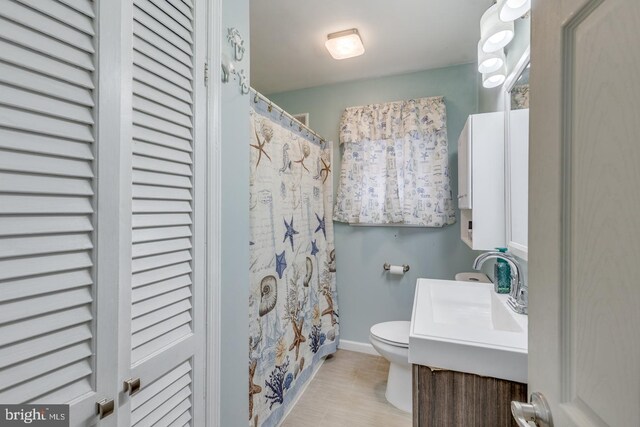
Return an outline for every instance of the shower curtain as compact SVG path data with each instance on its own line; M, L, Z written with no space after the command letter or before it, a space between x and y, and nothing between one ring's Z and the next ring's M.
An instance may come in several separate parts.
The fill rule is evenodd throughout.
M321 358L336 351L339 332L339 322L335 281L335 256L333 240L332 209L331 146L328 142L323 146L302 135L295 124L278 112L270 112L263 102L252 102L250 156L250 229L249 366L249 425L271 427L279 423L310 377Z

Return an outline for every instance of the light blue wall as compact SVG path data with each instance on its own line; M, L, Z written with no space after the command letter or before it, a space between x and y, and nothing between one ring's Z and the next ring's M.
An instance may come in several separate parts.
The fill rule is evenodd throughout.
M221 367L220 390L221 426L243 426L248 424L248 309L249 223L249 208L248 204L249 186L249 120L248 95L241 95L237 82L233 81L222 85L221 99L222 103L221 119L222 127L221 156L222 230L221 339ZM249 0L222 0L222 50L231 56L231 48L226 39L227 27L236 27L244 38L246 50L245 58L236 68L243 68L249 74Z
M353 227L335 222L337 273L341 339L368 343L368 330L374 324L386 320L410 320L416 279L420 277L451 279L456 272L469 271L475 254L459 239L459 224L440 229L385 227ZM457 140L468 115L475 113L477 104L477 73L475 63L407 74L325 86L269 95L272 100L290 113L310 113L310 126L324 137L335 141L333 173L336 186L339 174L340 150L337 144L339 120L345 107L431 96L444 95L446 104L451 167L455 200L457 195ZM385 275L382 268L384 262L410 265L410 271L402 277Z

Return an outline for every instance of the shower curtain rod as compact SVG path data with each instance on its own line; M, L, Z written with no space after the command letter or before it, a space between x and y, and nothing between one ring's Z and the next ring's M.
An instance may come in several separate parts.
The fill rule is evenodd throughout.
M327 141L323 137L313 130L299 121L289 113L279 106L274 103L268 98L262 94L252 87L250 87L250 92L252 95L253 102L257 104L261 100L267 104L269 113L274 109L281 112L281 119L283 115L291 120L290 126L294 126L294 121L298 126L298 131L306 130L308 136L313 136L314 140L317 138L320 144L324 144Z

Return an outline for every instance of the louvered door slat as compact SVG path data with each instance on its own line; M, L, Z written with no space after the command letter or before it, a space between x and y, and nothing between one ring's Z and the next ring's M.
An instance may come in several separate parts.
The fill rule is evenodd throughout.
M173 384L168 384L157 394L136 408L136 410L132 412L132 423L134 425L140 421L140 414L144 414L149 413L158 408L168 400L172 395L176 393L176 390L181 390L190 385L191 380L188 374L178 378Z
M73 159L93 160L93 156L91 148L88 144L80 142L23 132L7 129L0 129L0 148L5 148L13 150L49 155Z
M180 62L188 69L190 69L191 63L191 55L165 39L141 23L134 19L134 31L139 38L158 49L171 58Z
M190 117L192 116L192 112L188 102L186 102L172 95L162 91L155 87L151 86L147 82L133 81L133 90L134 94L142 98L154 100L157 103L171 110L181 113Z
M21 382L29 380L49 372L52 368L56 366L56 361L64 360L68 363L73 363L79 360L84 359L91 355L92 351L87 341L46 355L40 358L32 359L12 366L11 370L5 370L0 373L0 390L9 388Z
M185 189L166 187L147 185L134 185L132 190L134 199L153 199L176 200L192 200L191 190Z
M59 157L61 158L54 158L25 153L7 151L3 151L0 160L0 170L22 172L29 172L39 174L44 174L90 178L93 177L93 173L90 162L84 161Z
M4 0L0 8L0 401L4 403L71 403L72 408L90 399L96 388L94 363L96 343L94 317L95 297L94 260L95 232L95 195L94 151L96 147L96 114L95 65L97 61L93 5L83 0L69 0L78 7L70 7L56 0ZM91 410L81 413L85 420L94 416Z
M0 303L12 300L22 299L39 295L46 294L56 291L64 291L69 289L92 285L93 280L86 269L79 270L49 275L49 280L44 281L37 277L31 277L3 282L0 286Z
M93 46L91 34L84 34L41 13L37 12L33 9L18 4L11 1L5 1L0 9L0 15L28 27L33 28L49 36L90 53L95 51Z
M59 99L90 107L94 106L94 102L90 91L61 81L56 79L27 70L18 68L12 65L0 62L0 81L17 87L26 89L50 96Z
M72 83L85 88L93 89L94 85L92 80L85 71L67 63L58 61L55 59L0 39L0 59L13 64L50 76L58 78L66 82Z
M188 312L184 312L167 319L144 330L137 333L132 341L132 348L136 349L144 344L156 339L161 336L165 336L168 332L180 327L191 322L192 318Z
M142 97L134 97L133 104L134 109L184 127L191 129L192 124L190 115L184 115L171 108L166 107L160 103L148 100Z
M190 274L192 270L189 262L184 262L179 264L169 266L138 273L133 279L132 286L134 291L138 287L158 282L176 277L181 275Z
M32 338L41 335L91 321L92 315L89 306L84 306L63 311L59 313L54 313L25 320L21 324L21 335L11 335L11 326L0 326L0 345L5 345Z
M54 390L69 383L85 378L93 372L87 360L83 360L51 372L50 372L30 381L24 382L4 392L0 392L0 400L4 402L13 401L24 402L28 402L46 394L42 390ZM89 392L92 388L87 381L85 392Z
M184 214L140 214L133 217L133 223L134 231L141 228L158 227L185 225L189 225L192 223L190 215Z
M190 71L190 67L186 65L180 60L169 54L164 52L161 47L157 47L152 44L141 37L134 37L134 48L136 51L158 63L158 65L153 67L154 69L158 66L162 66L168 68L177 73L186 79L191 81L192 77ZM153 71L150 67L146 69Z
M192 174L190 166L185 164L143 156L137 155L133 155L133 167L140 170L163 172L176 175L191 176Z
M88 214L92 213L93 209L91 201L84 197L57 197L7 194L5 195L0 194L0 214L77 214L84 213Z
M58 0L62 3L88 16L89 17L94 18L95 14L93 10L92 3L93 0Z
M191 155L187 152L173 149L158 145L140 141L133 141L133 152L136 154L145 156L151 158L156 158L189 165L192 164Z
M44 176L23 175L14 173L4 173L0 172L0 192L13 193L61 195L82 195L89 196L93 194L93 190L90 183L85 180L62 178L42 175Z
M191 178L163 173L138 170L134 170L133 175L134 183L139 184L173 187L190 189L192 186Z
M190 141L165 133L157 131L153 129L138 126L134 126L133 131L133 136L134 140L147 142L182 151L191 152L191 146Z
M190 237L192 233L190 228L185 226L179 226L177 227L167 227L156 229L140 229L135 231L132 237L133 243L141 243L145 242L169 239L184 237Z
M95 35L93 20L95 16L91 1L87 0L60 0L59 2L53 1L31 0L18 0L19 2L27 5L39 11L68 25L78 29L90 35Z
M51 38L43 34L17 24L7 19L0 17L0 37L40 53L45 54L72 65L83 68L90 71L94 70L93 60L92 55L67 45Z
M186 299L173 304L151 312L150 313L137 318L132 321L132 332L137 333L153 325L160 323L165 319L190 310L192 306L188 299Z
M190 285L191 281L188 275L182 275L184 276L175 277L145 286L134 288L132 291L132 302L136 303L156 296L165 293Z
M93 119L92 112L85 107L63 101L47 96L41 95L7 85L0 84L0 102L6 106L22 109L71 121L88 124L93 124Z
M4 348L0 349L0 368L4 368L32 357L35 357L80 342L91 339L91 332L87 324L83 324L44 335L27 341L20 342L8 348Z
M157 5L163 6L163 2L158 2L155 4L147 0L134 0L134 4L159 23L161 26L157 32L167 38L172 37L174 34L189 44L193 43L192 34L188 29L181 25L172 18L171 10L168 14Z
M179 239L159 240L146 243L133 244L132 257L140 257L160 254L174 252L191 248L191 238L183 238Z
M170 81L139 66L134 65L134 90L136 84L144 84L154 88L166 96L162 98L157 98L158 103L168 101L164 105L171 104L171 108L178 109L187 113L184 109L185 105L189 106L191 102L191 97L189 89L182 88ZM141 90L137 90L133 92L137 95L142 95L150 99L157 99L150 95L143 95ZM174 103L173 98L183 102Z

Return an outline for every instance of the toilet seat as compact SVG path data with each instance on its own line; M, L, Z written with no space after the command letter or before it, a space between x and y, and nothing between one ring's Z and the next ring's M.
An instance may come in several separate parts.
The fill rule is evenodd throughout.
M408 348L409 344L410 321L390 321L373 325L370 330L371 336L380 341L396 347Z

